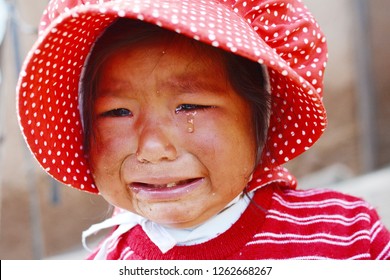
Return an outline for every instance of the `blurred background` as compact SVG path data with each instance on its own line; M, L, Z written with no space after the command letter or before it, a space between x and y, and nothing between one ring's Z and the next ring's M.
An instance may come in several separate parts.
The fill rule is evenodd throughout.
M332 188L364 198L376 207L385 224L390 228L390 64L390 19L388 15L390 0L303 0L317 19L328 39L329 51L329 62L325 77L325 103L328 112L329 126L323 137L307 152L286 166L299 178L300 188ZM15 108L15 88L20 66L37 36L37 25L48 0L0 0L0 188L0 259L81 259L87 254L81 247L81 232L91 225L104 219L109 215L109 207L99 196L86 194L61 185L50 178L43 172L30 154L19 131Z

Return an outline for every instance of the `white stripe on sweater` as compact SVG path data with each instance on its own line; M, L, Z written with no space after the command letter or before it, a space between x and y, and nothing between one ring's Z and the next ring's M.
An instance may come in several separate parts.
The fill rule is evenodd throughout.
M315 215L307 217L299 217L284 213L274 210L270 210L265 218L272 219L285 222L302 225L307 225L316 223L320 223L341 224L346 226L350 226L360 221L365 221L370 222L370 216L364 213L360 213L352 217L348 218L341 215Z
M327 189L317 189L299 190L295 190L287 189L284 193L285 195L295 197L308 197L312 196L321 195L325 194L334 193L334 191Z
M386 259L390 257L390 243L388 243L386 247L382 250L380 254L379 253L376 259L378 260L379 259Z
M380 232L383 230L383 223L382 225L381 221L378 221L372 226L371 231L371 241L374 241L379 233Z
M371 255L368 253L362 253L364 254L359 254L348 258L346 259L352 260L367 259L371 259Z
M275 194L274 199L282 205L288 208L294 209L317 208L326 207L339 206L345 209L353 209L357 208L362 207L369 209L369 208L365 202L361 201L353 201L353 202L340 199L326 199L317 201L299 202L293 202L284 200L279 194Z
M120 257L118 258L121 260L125 260L129 258L133 253L134 255L134 253L133 249L132 251L130 247L126 247L121 253Z
M310 256L298 256L291 258L287 258L285 259L292 260L332 260L332 258L320 256L312 256L308 255ZM370 254L366 253L362 254L354 255L345 259L350 260L354 260L365 259L369 259L371 258Z
M369 232L365 230L362 230L355 233L351 236L340 236L323 233L312 234L308 235L288 234L264 233L255 235L256 238L273 238L269 239L256 240L249 242L248 245L255 244L289 244L296 243L303 244L301 243L309 244L318 242L323 243L342 246L348 246L360 240L370 240Z
M361 235L349 241L339 242L331 240L324 238L316 238L309 240L296 239L276 240L269 239L267 240L258 240L252 241L247 244L248 246L252 245L263 244L284 244L282 245L289 244L306 244L321 243L333 245L337 246L346 247L351 245L357 242L363 240L365 240L370 241L369 237L365 235Z
M368 237L369 235L369 231L367 230L362 230L355 232L353 235L349 236L345 236L335 235L324 233L319 233L303 235L288 233L281 233L281 234L269 232L256 234L254 237L257 238L266 238L285 239L302 239L302 240L306 239L319 238L317 237L324 238L328 238L329 240L350 241L354 239L359 236L363 235Z
M304 255L306 256L298 256L290 258L286 258L286 260L331 260L331 258L327 257L319 256L313 255L315 256L308 255Z

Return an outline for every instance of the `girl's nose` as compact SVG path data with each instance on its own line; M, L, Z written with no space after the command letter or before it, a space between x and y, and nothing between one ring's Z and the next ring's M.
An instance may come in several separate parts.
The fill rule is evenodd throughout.
M136 155L139 162L146 163L157 163L164 160L169 161L176 159L177 155L177 151L175 146L170 136L168 131L161 125L152 125L144 128L141 132L139 136L138 147Z

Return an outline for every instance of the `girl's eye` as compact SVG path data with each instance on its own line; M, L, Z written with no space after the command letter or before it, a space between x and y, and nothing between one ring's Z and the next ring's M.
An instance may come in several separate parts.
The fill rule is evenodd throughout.
M198 105L192 104L180 104L175 110L176 113L183 112L187 112L203 110L213 107L213 106Z
M102 114L102 116L107 117L131 117L133 115L131 111L127 109L123 108L118 108L106 112Z

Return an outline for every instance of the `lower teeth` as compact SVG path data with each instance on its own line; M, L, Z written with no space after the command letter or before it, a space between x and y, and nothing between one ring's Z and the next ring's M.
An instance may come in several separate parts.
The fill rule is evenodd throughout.
M167 183L167 188L170 188L176 186L176 183L169 183L168 185Z

